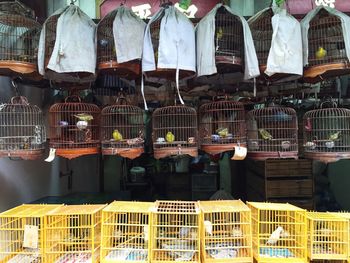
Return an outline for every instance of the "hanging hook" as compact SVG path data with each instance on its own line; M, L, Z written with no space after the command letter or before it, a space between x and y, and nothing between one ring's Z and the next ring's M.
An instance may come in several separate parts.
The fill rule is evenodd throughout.
M17 78L12 78L11 83L13 87L15 90L16 97L17 96L19 96L18 81L18 80L22 80L22 78L20 77L15 77Z
M167 8L170 6L174 5L173 4L171 1L167 0L161 0L160 3L160 7Z
M70 3L70 5L75 5L75 4L77 0L71 0Z
M127 1L125 0L123 1L121 1L120 6L124 6L125 5Z

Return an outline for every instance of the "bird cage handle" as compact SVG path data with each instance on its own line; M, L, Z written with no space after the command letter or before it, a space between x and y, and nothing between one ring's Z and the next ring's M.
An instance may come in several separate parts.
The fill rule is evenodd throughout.
M167 8L173 5L173 3L171 1L167 0L161 0L160 3L160 7Z
M14 96L16 97L12 97L11 100L11 104L29 105L27 98L23 96Z
M65 99L65 103L67 103L69 99L75 100L73 99L75 99L80 103L81 103L81 99L80 96L76 95L69 95L71 96L67 96Z
M128 103L128 102L125 96L121 95L117 97L116 102L117 105L123 105L122 102L123 101L124 101L124 105L127 105Z
M320 109L322 109L324 105L324 104L329 103L333 108L337 108L338 106L338 105L334 100L333 102L332 97L328 97L327 100L323 101L320 105Z

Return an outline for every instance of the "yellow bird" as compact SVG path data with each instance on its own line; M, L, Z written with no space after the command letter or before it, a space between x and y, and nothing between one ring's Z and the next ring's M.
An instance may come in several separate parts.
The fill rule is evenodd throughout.
M315 54L317 59L322 59L327 55L327 51L322 47L320 46L316 52Z
M264 129L259 129L259 132L263 139L268 140L269 140L273 139L272 135L267 131Z
M90 121L94 119L92 115L90 114L84 113L81 113L73 115L80 120L85 121Z
M220 128L216 130L216 133L221 137L226 137L228 134L228 129L226 128Z
M221 27L217 30L216 37L218 40L222 38L223 37L223 33L224 33L222 28Z
M122 134L116 129L114 130L112 135L114 140L117 141L121 141L123 138Z
M173 142L174 142L175 138L175 136L172 132L168 131L170 132L167 132L166 137L165 136L166 141L170 143Z
M334 141L338 140L341 134L341 133L339 130L338 132L334 132L336 133L330 135L328 139L328 140L333 141Z

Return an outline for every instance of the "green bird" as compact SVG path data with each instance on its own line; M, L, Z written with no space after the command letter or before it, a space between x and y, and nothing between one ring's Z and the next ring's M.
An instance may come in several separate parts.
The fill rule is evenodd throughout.
M274 139L273 138L273 137L269 132L264 129L259 129L259 132L263 139L268 140Z
M216 36L217 40L219 40L223 37L223 33L224 33L222 28L220 26L217 31Z
M226 128L220 128L216 130L216 133L221 137L226 137L228 134L228 129Z
M94 119L92 115L90 114L84 113L81 113L73 115L80 120L85 121L90 121Z
M341 132L339 131L337 132L336 132L330 135L328 139L328 140L333 141L334 141L338 140L341 134Z
M170 130L168 133L167 131L166 138L165 136L166 141L170 143L174 142L175 138L175 136Z
M190 0L180 0L179 3L179 7L185 10L187 10L191 4L193 2Z
M276 3L279 8L285 1L286 0L275 0Z

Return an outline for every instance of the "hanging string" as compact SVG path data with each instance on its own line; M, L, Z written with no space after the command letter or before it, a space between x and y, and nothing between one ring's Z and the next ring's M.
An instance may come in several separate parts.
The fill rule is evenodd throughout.
M256 97L257 90L256 87L256 78L254 78L254 87L253 96Z
M142 72L141 79L141 91L143 99L144 104L144 108L147 112L148 109L147 102L145 98L144 89L144 72Z
M179 86L179 58L178 41L176 43L177 54L177 58L176 73L176 87L179 99L181 104L183 105L185 104L181 96Z

